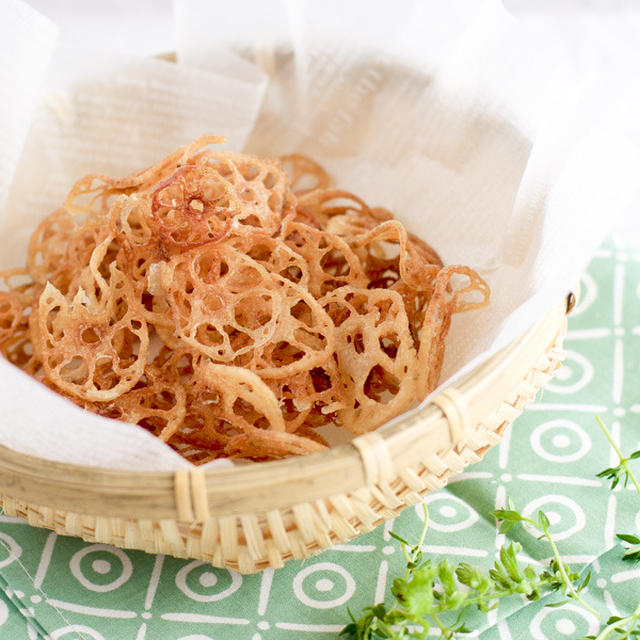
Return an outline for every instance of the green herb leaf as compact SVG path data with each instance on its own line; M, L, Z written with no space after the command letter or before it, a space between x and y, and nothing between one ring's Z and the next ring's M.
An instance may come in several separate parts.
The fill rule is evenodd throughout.
M616 534L616 537L621 540L622 540L631 544L640 544L640 537L634 535L626 534Z
M496 509L498 510L491 511L490 515L494 516L497 520L511 522L516 523L521 521L524 519L522 515L517 512L518 511L507 509Z
M407 546L410 546L410 543L403 538L392 531L389 531L389 535L393 538L397 540Z
M551 527L550 522L548 518L544 512L539 510L538 515L538 521L540 525L540 528L545 529L545 530Z

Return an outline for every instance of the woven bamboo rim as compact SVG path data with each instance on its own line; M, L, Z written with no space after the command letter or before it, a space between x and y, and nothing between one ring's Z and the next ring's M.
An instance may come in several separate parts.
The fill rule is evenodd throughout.
M7 514L23 517L32 525L95 542L201 560L244 573L280 567L289 559L307 557L335 544L345 542L399 514L405 507L419 502L428 491L445 486L448 476L479 460L489 448L499 442L505 430L554 373L563 358L562 341L566 328L566 313L576 301L572 293L523 336L460 380L456 387L444 390L427 406L386 429L358 437L348 444L306 457L231 468L181 470L177 472L125 472L58 463L23 454L0 446L0 502Z

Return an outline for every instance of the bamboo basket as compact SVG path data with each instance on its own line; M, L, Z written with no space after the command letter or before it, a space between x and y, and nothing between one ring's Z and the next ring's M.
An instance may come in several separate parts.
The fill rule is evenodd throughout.
M369 531L422 499L428 491L443 487L451 474L459 473L500 440L508 426L554 374L564 356L562 348L567 313L575 305L576 295L570 294L528 332L452 386L444 390L427 405L393 426L355 438L351 443L309 456L237 467L184 470L176 472L126 472L63 464L23 454L0 446L0 502L6 514L24 518L32 525L89 541L201 560L245 574L282 566L289 559L304 558Z

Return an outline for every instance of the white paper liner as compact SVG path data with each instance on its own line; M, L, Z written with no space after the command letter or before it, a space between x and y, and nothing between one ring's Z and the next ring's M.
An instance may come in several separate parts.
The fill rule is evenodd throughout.
M0 121L0 202L0 212L4 206L24 141L39 94L43 78L56 42L57 29L50 21L19 0L6 0L2 6L2 26L0 30Z

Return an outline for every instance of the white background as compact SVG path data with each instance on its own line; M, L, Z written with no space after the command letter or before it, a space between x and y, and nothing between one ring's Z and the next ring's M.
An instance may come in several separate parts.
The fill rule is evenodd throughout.
M524 20L543 22L549 29L559 31L577 64L597 67L605 72L610 80L609 90L613 92L622 109L637 104L639 118L628 134L640 144L640 67L633 63L640 60L640 0L503 0L506 7ZM107 48L143 55L150 55L173 51L175 44L172 4L171 0L43 0L28 0L32 6L53 20L61 29L61 39L92 48ZM636 202L614 225L615 232L640 236L640 202ZM210 31L215 38L215 24Z

